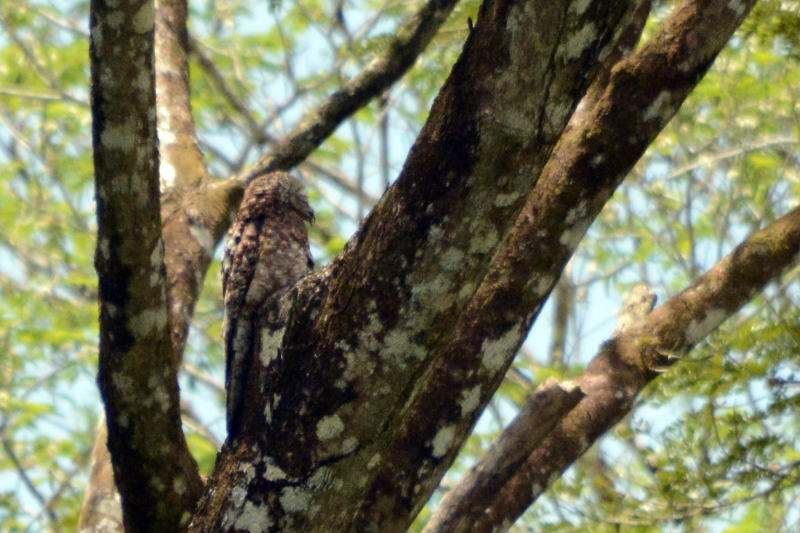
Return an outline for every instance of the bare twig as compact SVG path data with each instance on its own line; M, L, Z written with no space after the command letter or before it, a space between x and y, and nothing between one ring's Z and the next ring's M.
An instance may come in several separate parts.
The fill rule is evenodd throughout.
M457 0L436 1L430 0L422 10L397 32L397 36L384 52L378 55L363 71L330 97L320 106L299 123L292 132L260 159L253 169L244 176L246 182L274 170L288 170L303 160L325 140L342 122L370 100L380 95L412 66L415 60L433 38L456 4Z

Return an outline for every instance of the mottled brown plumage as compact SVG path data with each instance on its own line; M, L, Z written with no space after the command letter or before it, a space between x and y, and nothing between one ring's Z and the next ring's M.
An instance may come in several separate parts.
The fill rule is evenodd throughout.
M247 188L238 214L227 236L222 266L224 311L223 332L226 360L227 420L229 436L233 437L238 431L237 425L242 405L244 384L247 370L246 365L254 345L254 319L264 303L276 297L285 289L293 285L313 268L305 222L313 222L314 215L302 186L299 182L284 172L274 172L254 180Z

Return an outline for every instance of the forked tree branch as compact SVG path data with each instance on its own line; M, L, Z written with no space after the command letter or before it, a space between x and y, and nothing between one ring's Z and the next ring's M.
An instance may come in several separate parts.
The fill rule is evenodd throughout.
M487 339L503 339L498 368L508 365L561 271L588 227L618 185L703 76L753 3L732 10L724 0L710 3L686 2L677 8L652 39L635 55L614 67L606 85L590 90L587 100L593 105L581 105L531 195L510 237L461 320L462 325L433 374L427 396L422 396L411 407L431 420L431 409L457 400L458 394L486 384L485 369L472 373L458 372L460 357L477 346L487 349ZM456 440L466 438L470 423L456 426ZM438 426L454 427L459 421L451 416ZM489 385L487 395L495 389Z
M489 388L441 389L440 363L462 378L501 370L507 332L490 329L492 337L457 353L449 352L454 329L505 239L577 103L602 62L611 54L620 27L639 2L500 2L486 0L461 55L439 96L398 180L383 197L341 256L321 273L305 279L289 297L289 323L265 329L255 337L263 342L258 378L250 377L265 393L248 397L250 413L235 449L223 449L213 480L229 480L201 502L193 531L246 524L255 513L278 517L275 526L307 531L404 531L435 487L459 445ZM264 463L274 476L265 484L245 474L242 463ZM289 493L302 497L303 507L280 495ZM419 398L431 399L422 413ZM446 401L433 403L436 392ZM472 325L487 333L480 322Z
M472 532L481 533L496 531L504 524L510 524L532 503L577 459L601 436L632 410L636 395L649 383L677 361L772 282L797 265L800 252L800 208L796 208L760 232L755 233L718 264L681 293L668 301L649 315L643 325L605 343L585 372L573 383L587 394L580 403L530 456L516 475L488 505L482 519L473 525Z
M486 453L445 496L434 515L424 528L423 533L468 533L472 531L475 523L480 520L498 493L516 474L533 451L586 395L573 383L561 385L554 378L550 378L537 389L512 422L501 434ZM641 326L655 304L655 295L644 285L638 285L629 293L619 316L615 337L630 329Z
M555 378L550 378L535 390L515 418L480 459L446 495L436 512L424 529L423 533L462 532L467 533L471 531L471 526L484 513L484 506L514 475L527 459L530 454L551 432L554 427L585 397L579 387L561 385Z
M161 154L160 167L162 199L161 212L164 221L163 236L166 247L164 258L170 305L167 310L172 349L162 364L172 365L171 372L176 372L180 366L188 328L204 277L217 244L224 234L241 198L243 185L235 180L212 184L198 146L189 101L189 82L187 58L186 0L163 0L156 3L155 69L158 92L158 126ZM364 82L354 91L339 91L338 104L348 112L337 117L340 122L381 92L404 73L434 35L456 3L450 1L447 5L436 7L427 6L409 26L411 35L401 34L390 47L391 53L380 56L359 78ZM91 527L92 518L102 518L102 509L109 504L113 507L114 483L103 463L108 459L100 446L95 448L100 451L94 456L93 497L87 500L82 511L81 526ZM190 460L186 462L185 475L192 494L188 501L196 498L200 480ZM316 137L318 143L333 131L337 122L328 132ZM177 386L177 382L164 384L167 390ZM146 517L147 513L139 509L136 516ZM307 157L307 153L296 159L295 164ZM172 511L177 513L182 506L174 506ZM175 441L180 446L183 436ZM97 437L106 439L102 432ZM149 217L153 222L159 218Z

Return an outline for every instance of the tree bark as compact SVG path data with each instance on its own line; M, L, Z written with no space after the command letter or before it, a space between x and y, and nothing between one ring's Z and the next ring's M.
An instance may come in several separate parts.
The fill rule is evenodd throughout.
M156 40L162 197L159 203L153 110L152 29L144 23L148 2L128 6L125 29L112 25L105 4L93 2L93 97L99 225L98 267L101 283L101 386L108 411L109 443L128 531L181 531L192 517L191 531L404 532L438 484L497 387L569 258L601 208L700 80L756 1L684 0L643 47L631 54L650 9L650 0L549 2L542 0L485 0L476 23L399 176L340 255L322 271L303 279L259 320L258 359L246 384L247 408L239 440L224 446L196 513L201 484L181 431L177 407L177 373L194 304L214 250L239 203L245 181L273 169L286 169L304 159L344 118L403 74L456 3L431 1L386 54L303 122L246 174L223 182L211 183L197 145L187 100L185 3L157 2L161 33ZM692 287L649 316L645 324L610 340L573 389L546 384L537 397L552 394L565 403L551 412L526 407L526 423L509 428L492 452L471 485L449 496L449 509L469 509L432 520L433 531L485 531L505 529L596 439L629 411L636 394L797 259L800 216L796 210L749 240ZM103 70L112 57L142 81L130 88ZM136 51L138 55L115 58L110 36ZM108 104L115 98L131 103L123 113ZM158 429L158 446L143 438ZM132 250L147 249L144 263ZM469 505L478 494L485 507Z
M98 381L106 409L109 448L113 461L115 481L122 498L123 520L126 531L176 531L187 524L202 487L195 460L190 453L181 427L176 367L172 360L160 211L153 58L154 9L151 1L125 3L117 9L102 1L91 2L91 50L93 138L98 229L98 239L95 263L99 278L100 324L100 347Z
M273 324L262 333L260 384L248 403L253 414L242 423L245 436L236 448L224 448L211 482L216 488L201 504L192 531L233 530L255 522L268 531L404 531L437 484L488 398L504 373L524 331L515 326L509 333L505 323L469 323L477 332L469 345L454 343L452 337L489 268L591 78L611 52L639 3L590 2L579 8L546 2L486 3L460 57L439 96L401 174L340 257L319 274L305 279L283 304L290 322Z

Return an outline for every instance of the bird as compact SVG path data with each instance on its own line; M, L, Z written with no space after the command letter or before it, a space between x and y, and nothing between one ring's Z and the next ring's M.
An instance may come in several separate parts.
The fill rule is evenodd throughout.
M226 363L225 382L226 394L226 415L229 440L238 435L249 362L255 345L254 338L257 333L254 322L265 303L277 299L289 288L314 269L314 261L311 254L306 223L314 223L314 213L309 204L308 197L301 183L286 172L277 171L255 178L246 188L240 208L226 239L222 264L223 302L223 338Z

